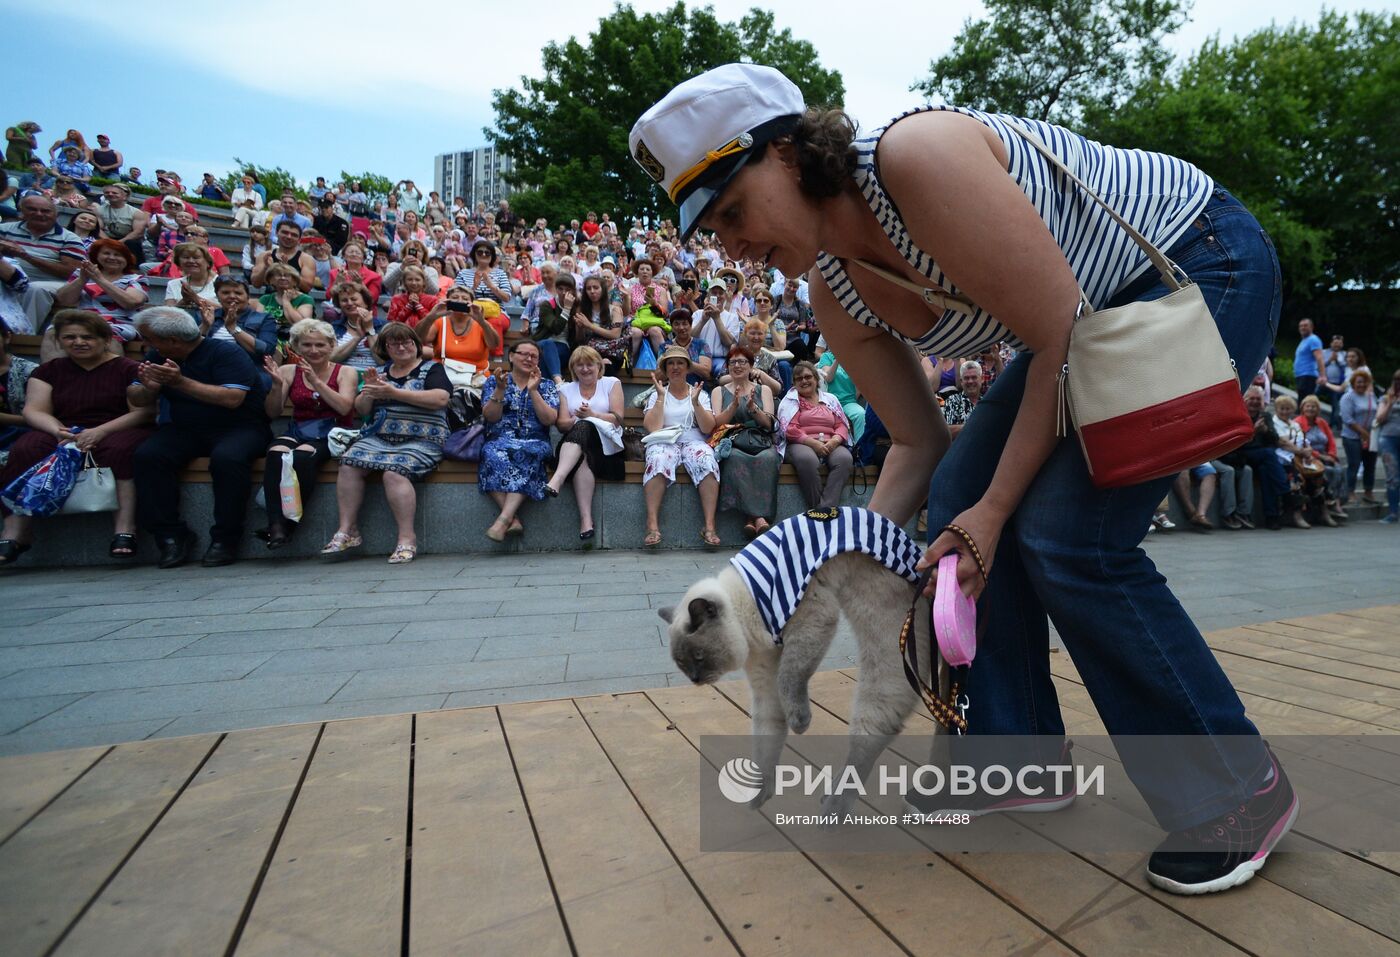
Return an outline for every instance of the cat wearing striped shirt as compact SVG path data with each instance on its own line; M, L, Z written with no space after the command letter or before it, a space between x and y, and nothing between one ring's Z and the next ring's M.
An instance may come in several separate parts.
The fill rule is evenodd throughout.
M856 635L860 670L851 713L847 761L863 781L884 749L901 729L918 700L904 673L896 640L916 592L911 569L921 550L884 526L893 524L858 509L839 509L840 520L865 523L867 539L888 547L884 562L855 547L848 539L849 526L831 537L830 555L818 555L826 541L794 540L791 532L829 531L826 526L811 526L811 513L781 523L751 544L717 575L699 581L687 591L678 607L659 610L668 623L671 655L679 669L696 685L712 684L732 671L745 670L750 688L754 759L764 773L764 785L749 806L759 807L771 797L776 765L788 732L803 734L812 722L809 681L827 653L843 613ZM780 560L773 540L789 532L790 552L806 554L816 567L802 570L798 588L776 583L771 593L763 586L768 582L745 557L768 557L767 567L791 568L790 562ZM920 649L929 647L927 599L920 598L915 628ZM854 797L834 795L823 800L823 813L845 813ZM774 592L786 594L789 602L776 612ZM921 666L927 668L928 655L921 655ZM806 526L793 525L806 517Z

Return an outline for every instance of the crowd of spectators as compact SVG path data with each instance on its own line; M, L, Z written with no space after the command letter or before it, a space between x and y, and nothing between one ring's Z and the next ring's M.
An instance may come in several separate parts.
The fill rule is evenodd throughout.
M645 546L662 543L661 503L682 466L699 499L702 545L718 547L717 512L737 512L750 538L777 522L780 465L791 464L808 508L836 505L858 465L880 465L889 438L813 322L806 280L730 259L711 237L677 245L670 224L622 223L591 211L567 224L524 223L503 199L495 209L443 201L404 179L385 197L319 177L303 196L289 189L273 199L251 173L230 190L208 173L188 189L174 171L157 170L155 194L134 202L141 176L103 134L94 149L73 129L39 155L36 123L7 129L7 176L0 207L13 221L0 225L0 316L7 334L42 335L38 364L0 350L0 445L6 485L65 441L114 470L119 492L110 552L115 559L134 555L138 527L155 537L163 568L187 561L196 537L179 515L179 473L193 457L208 457L216 516L203 562L221 566L238 558L255 463L261 458L265 527L253 533L273 550L292 541L323 466L335 457L339 527L321 551L335 557L363 546L358 521L370 473L379 473L398 532L391 563L416 557L417 484L437 468L447 447L474 445L479 490L498 513L482 534L494 541L525 534L524 507L574 489L581 545L592 546L595 483L623 479L627 459L643 461ZM1299 397L1270 399L1270 367L1244 397L1256 431L1246 447L1182 473L1174 487L1192 529L1223 528L1252 528L1256 479L1267 527L1336 525L1356 497L1373 502L1377 456L1384 459L1390 523L1400 510L1400 372L1379 395L1363 354L1334 335L1327 349L1305 319L1293 369ZM1010 354L996 347L981 355L922 360L954 440L967 427ZM11 564L33 543L34 521L8 514L0 543L0 564ZM623 380L650 384L633 400L642 428L629 431ZM209 230L237 231L242 254L231 261ZM201 200L229 203L229 213L200 222ZM1173 528L1164 504L1150 531Z

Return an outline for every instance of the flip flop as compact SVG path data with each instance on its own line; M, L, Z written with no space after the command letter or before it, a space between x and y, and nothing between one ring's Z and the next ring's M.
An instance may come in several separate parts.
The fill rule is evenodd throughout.
M715 548L722 545L722 541L716 533L710 530L701 530L700 537L706 548Z
M417 553L417 545L400 543L396 547L387 560L389 564L401 564L413 561Z
M660 531L648 531L643 542L644 547L655 547L661 544L662 538Z

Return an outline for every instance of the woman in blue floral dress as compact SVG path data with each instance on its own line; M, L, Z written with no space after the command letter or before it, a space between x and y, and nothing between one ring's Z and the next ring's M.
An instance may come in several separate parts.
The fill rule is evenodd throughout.
M487 425L480 461L478 482L481 493L490 495L500 509L499 515L486 532L487 537L499 543L509 534L521 535L525 531L516 513L527 498L538 502L546 496L546 462L552 453L548 432L558 417L559 397L555 384L541 376L539 365L540 349L533 341L521 340L510 349L510 371L502 370L486 380L483 390L483 417Z

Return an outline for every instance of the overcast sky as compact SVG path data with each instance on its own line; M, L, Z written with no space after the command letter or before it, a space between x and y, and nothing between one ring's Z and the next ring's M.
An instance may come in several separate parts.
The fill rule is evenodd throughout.
M491 89L518 85L520 75L538 75L543 43L586 36L614 6L601 2L445 3L426 0L340 0L334 4L255 0L219 5L181 0L118 3L74 0L48 5L0 0L8 29L9 124L25 118L41 122L44 150L70 126L83 130L91 145L100 131L147 173L157 167L177 169L189 183L205 171L223 174L236 156L267 166L282 165L300 178L368 170L429 184L434 154L485 145L482 127L492 124ZM848 108L864 127L876 126L919 101L908 86L926 74L930 60L947 51L965 19L982 15L975 0L896 0L878 5L879 16L865 16L846 0L771 0L778 25L813 43L824 66L842 71ZM1191 21L1168 45L1181 57L1214 33L1228 39L1277 22L1315 22L1322 5L1318 0L1197 0ZM737 21L754 1L714 0L721 21ZM1397 0L1328 3L1341 11L1395 9ZM642 11L666 9L664 0L639 0L632 5Z

